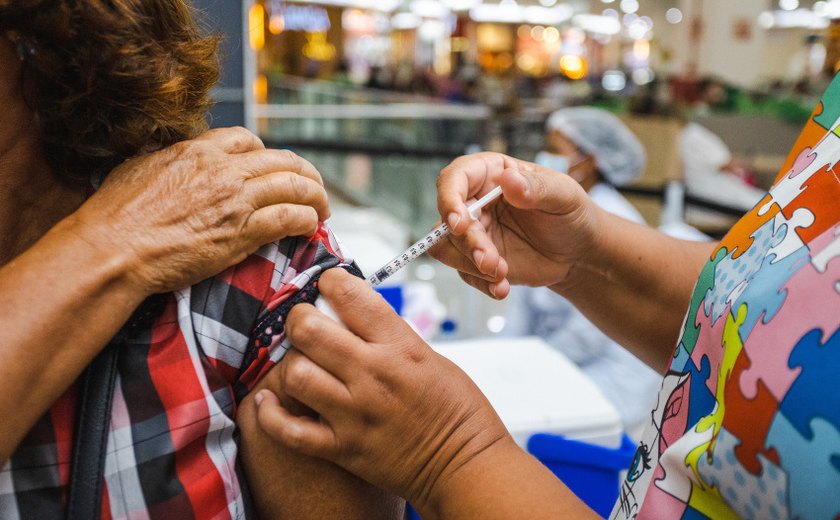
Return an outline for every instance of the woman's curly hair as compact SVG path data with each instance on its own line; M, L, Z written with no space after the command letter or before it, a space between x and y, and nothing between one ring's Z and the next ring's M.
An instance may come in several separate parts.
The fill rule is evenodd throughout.
M193 16L193 9L183 0L0 0L0 34L4 33L15 43L24 62L22 91L37 120L48 161L59 175L68 180L87 180L92 172L110 168L122 160L145 150L161 147L195 136L206 128L206 115L211 103L209 91L218 79L217 37L203 34Z

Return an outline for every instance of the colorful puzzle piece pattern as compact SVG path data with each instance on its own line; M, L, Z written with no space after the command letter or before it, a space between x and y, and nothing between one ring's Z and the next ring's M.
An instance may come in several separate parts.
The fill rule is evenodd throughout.
M700 306L706 293L714 286L716 268L717 264L727 256L727 251L724 249L720 249L715 252L713 257L702 269L691 300L688 312L685 319L681 336L681 340L675 353L675 358L679 358L681 349L686 354L690 355L693 350L696 343L699 330L697 323L698 315L700 311ZM676 365L672 361L672 366L678 367L682 365Z
M757 461L762 470L757 474L744 467L736 456L740 438L723 428L717 438L715 451L713 455L701 458L698 464L699 474L705 483L718 491L724 499L726 504L742 518L762 518L772 519L785 518L789 516L787 504L787 475L777 464L759 455Z
M645 460L622 485L622 497L613 512L613 518L767 518L840 519L840 177L834 172L840 157L840 81L837 76L807 124L766 198L745 216L720 243L701 272L663 388L638 452Z
M813 436L809 438L803 437L797 429L789 422L784 414L778 413L767 438L768 444L773 445L779 452L782 468L787 475L789 486L790 517L808 519L833 519L840 516L840 501L837 494L840 489L840 473L831 458L840 455L840 432L832 425L821 418L813 418L808 427Z

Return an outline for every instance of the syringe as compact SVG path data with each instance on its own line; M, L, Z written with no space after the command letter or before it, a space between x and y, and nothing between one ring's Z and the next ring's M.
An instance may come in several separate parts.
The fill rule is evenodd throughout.
M426 252L437 243L450 234L450 229L446 223L444 223L435 228L428 234L409 247L406 251L396 257L379 269L372 275L368 279L370 286L374 287L417 258ZM496 187L474 203L468 207L468 213L473 219L480 210L491 202L497 199L502 193L501 187Z

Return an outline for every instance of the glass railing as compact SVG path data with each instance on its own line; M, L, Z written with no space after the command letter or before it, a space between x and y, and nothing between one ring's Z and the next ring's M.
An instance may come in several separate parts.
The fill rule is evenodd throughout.
M322 175L329 190L337 193L354 204L380 208L392 215L407 226L414 238L424 235L439 218L436 206L436 179L441 169L451 162L452 157L443 155L415 155L395 152L387 154L351 152L342 150L332 150L316 147L294 146L288 147L314 164Z
M450 103L434 98L359 87L332 82L302 79L284 76L271 82L268 87L267 104L257 105L255 109L259 132L273 140L297 144L333 145L348 148L361 146L378 150L460 154L471 145L481 145L485 140L486 123L492 112L485 105Z
M285 77L269 85L268 103L254 107L259 135L271 146L292 149L309 160L317 167L331 187L358 204L380 207L408 225L414 235L421 236L437 220L435 183L440 170L459 155L481 149L486 141L491 110L484 105L447 103L435 98L355 87L331 82Z

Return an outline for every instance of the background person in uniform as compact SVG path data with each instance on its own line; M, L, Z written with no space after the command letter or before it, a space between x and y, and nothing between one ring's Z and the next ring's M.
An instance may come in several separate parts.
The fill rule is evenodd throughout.
M537 335L574 361L595 383L620 412L625 429L637 438L661 382L661 377L601 331L565 298L545 287L517 287L511 289L505 327L501 334L515 336ZM567 173L586 190L591 200L604 210L633 222L644 224L644 218L615 188L631 184L643 174L646 160L644 148L634 134L615 116L601 109L585 107L558 109L546 121L545 150L538 153L535 162L559 172Z

